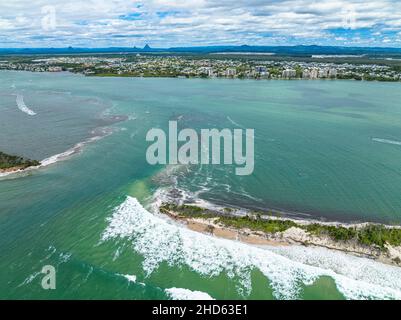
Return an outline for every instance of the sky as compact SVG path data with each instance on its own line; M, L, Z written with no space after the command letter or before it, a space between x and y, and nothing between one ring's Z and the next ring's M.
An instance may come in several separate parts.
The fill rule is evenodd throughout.
M313 45L401 47L401 0L200 0L51 0L0 0L0 48L69 47L111 47L115 46L132 47L141 47L148 43L151 47L168 47L222 45Z

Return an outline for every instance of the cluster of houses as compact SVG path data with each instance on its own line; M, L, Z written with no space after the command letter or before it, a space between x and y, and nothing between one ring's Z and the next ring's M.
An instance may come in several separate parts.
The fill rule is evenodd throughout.
M22 70L38 72L53 72L68 71L94 75L99 74L138 76L203 77L251 78L268 79L329 79L344 78L349 79L386 80L397 81L401 80L401 73L392 69L388 66L371 64L357 65L346 63L340 64L321 62L273 61L266 61L247 59L237 59L226 57L217 59L213 58L178 56L139 55L133 56L112 57L98 56L76 56L52 57L21 62L0 61L0 69Z

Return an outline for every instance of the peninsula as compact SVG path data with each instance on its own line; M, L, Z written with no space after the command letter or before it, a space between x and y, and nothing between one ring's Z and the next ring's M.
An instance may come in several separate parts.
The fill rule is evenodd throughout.
M159 208L159 212L166 215L175 220L186 225L191 230L227 239L239 241L255 245L300 245L320 247L341 251L346 253L369 258L393 265L401 266L401 227L370 223L348 224L300 220L279 217L263 212L253 212L246 215L238 215L233 208L224 208L220 210L212 210L193 205L179 205L172 203L164 203Z
M2 152L0 150L0 174L5 173L23 170L26 169L30 167L39 166L40 162L35 160L27 159L23 157L14 155L10 155Z

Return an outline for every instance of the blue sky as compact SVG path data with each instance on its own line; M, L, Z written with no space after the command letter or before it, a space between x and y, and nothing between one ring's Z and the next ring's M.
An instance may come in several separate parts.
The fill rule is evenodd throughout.
M286 1L268 0L151 0L144 1L128 0L51 0L16 0L8 1L0 0L0 47L87 47L134 46L141 47L147 44L156 47L218 45L282 45L313 44L324 45L401 47L401 1L397 0L290 0Z

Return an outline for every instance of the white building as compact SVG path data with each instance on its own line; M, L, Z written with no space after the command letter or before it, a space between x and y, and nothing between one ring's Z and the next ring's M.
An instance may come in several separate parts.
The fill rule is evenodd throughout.
M210 77L214 76L214 71L212 67L201 67L199 70L200 73L203 74L204 74Z
M290 69L285 69L282 73L282 78L295 78L296 76L296 70Z
M268 69L264 66L256 66L255 68L255 72L260 74L262 75L266 74L267 70Z
M337 69L333 68L332 67L329 71L329 77L332 78L336 78L337 76Z
M228 68L226 71L226 76L228 77L232 77L236 75L236 69L234 68Z
M304 70L303 70L302 74L302 78L306 79L310 79L311 78L311 74L310 70L306 69Z
M324 69L319 69L319 78L327 78L329 74L329 70L326 68L322 68Z
M317 79L319 76L319 70L317 68L313 68L310 72L310 78L313 79Z

